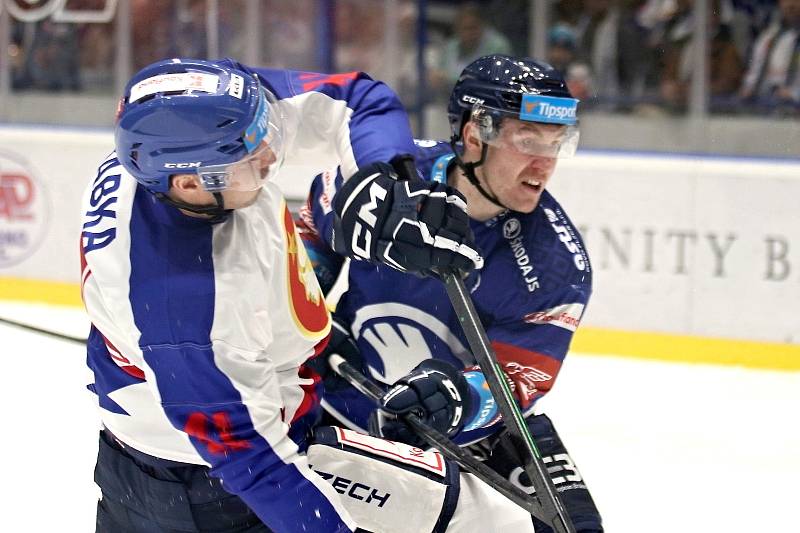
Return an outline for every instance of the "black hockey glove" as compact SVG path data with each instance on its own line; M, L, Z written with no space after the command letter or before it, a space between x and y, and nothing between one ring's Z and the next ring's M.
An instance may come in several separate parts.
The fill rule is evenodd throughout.
M439 183L417 179L399 180L392 166L384 163L375 163L361 169L345 182L334 198L335 223L332 242L335 252L357 259L382 262L399 270L425 275L435 270L441 272L458 270L465 271L482 267L483 260L475 246L463 196L453 188Z
M398 416L411 412L417 415L430 426L451 437L455 436L462 428L466 417L470 410L470 396L469 387L461 371L451 364L440 360L430 359L423 362L407 375L396 382L392 388L380 398L381 408L373 412L369 421L370 434L427 449L428 445L409 428Z
M322 377L323 385L326 392L332 392L339 391L350 386L348 382L337 374L330 366L328 360L331 354L337 354L344 358L347 362L355 368L363 371L364 364L363 359L347 327L334 317L332 321L331 336L325 349L317 356L307 361L305 365Z

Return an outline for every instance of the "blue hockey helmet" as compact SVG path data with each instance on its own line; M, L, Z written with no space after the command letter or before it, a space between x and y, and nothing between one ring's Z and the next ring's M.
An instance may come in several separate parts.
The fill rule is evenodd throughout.
M573 154L577 145L578 136L576 112L578 100L573 98L562 75L550 65L527 58L518 58L498 54L484 56L474 61L464 68L451 93L448 106L448 116L454 141L460 140L464 124L471 119L478 123L481 139L489 144L495 144L503 118L513 118L521 121L563 125L565 132L556 150L540 153L542 147L531 147L530 153L551 156L567 156ZM526 151L526 142L514 141L514 145L521 151Z
M135 75L128 83L120 103L115 131L116 152L120 162L145 188L155 193L167 193L171 174L197 173L205 190L216 193L226 189L254 190L261 185L266 177L276 173L283 159L283 136L281 115L274 96L263 86L255 75L240 69L238 65L228 59L216 62L194 59L170 59L149 65Z

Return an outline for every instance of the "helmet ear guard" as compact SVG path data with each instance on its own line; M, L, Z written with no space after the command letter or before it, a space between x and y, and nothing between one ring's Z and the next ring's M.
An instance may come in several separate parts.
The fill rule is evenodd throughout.
M503 120L502 114L491 110L479 104L475 104L470 114L470 121L474 122L478 128L481 141L486 142L490 142L498 137Z

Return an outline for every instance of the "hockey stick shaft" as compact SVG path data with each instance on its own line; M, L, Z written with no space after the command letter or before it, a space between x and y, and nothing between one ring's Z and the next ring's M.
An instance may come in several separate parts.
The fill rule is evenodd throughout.
M544 521L542 507L521 489L484 464L477 460L447 437L425 423L413 414L406 414L404 419L420 437L433 447L437 448L444 456L458 463L461 467L492 487L511 501L538 518ZM333 370L363 394L377 403L385 392L378 384L348 363L344 358L337 354L331 354L329 358L329 363Z
M539 518L549 525L558 533L574 533L575 529L558 495L545 466L540 453L506 380L505 374L498 362L470 296L460 276L455 273L443 273L441 277L445 285L448 296L460 322L471 349L483 373L504 420L509 439L536 491L536 496L545 514L545 518Z
M36 327L31 325L0 317L0 324L3 324L18 328L53 337L62 340L75 343L86 344L87 339L63 334L45 329Z

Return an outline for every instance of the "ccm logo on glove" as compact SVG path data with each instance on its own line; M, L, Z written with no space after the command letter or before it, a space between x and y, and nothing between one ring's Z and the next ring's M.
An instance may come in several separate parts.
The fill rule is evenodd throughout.
M357 259L383 263L399 270L425 275L434 271L443 272L458 270L466 271L482 266L483 260L475 246L463 196L456 190L443 184L415 179L399 180L390 164L376 163L362 169L345 182L335 196L333 204L335 214L332 243L336 252Z
M358 221L355 222L351 245L354 254L362 258L367 260L371 259L370 252L372 245L372 232L376 226L377 216L373 211L377 210L378 206L378 200L385 201L388 191L373 180L381 176L378 172L366 178L365 183L369 183L369 201L361 206L358 211L358 218L369 226L370 230L364 230L364 226ZM363 235L364 245L359 244L359 243ZM343 209L347 209L347 204Z

